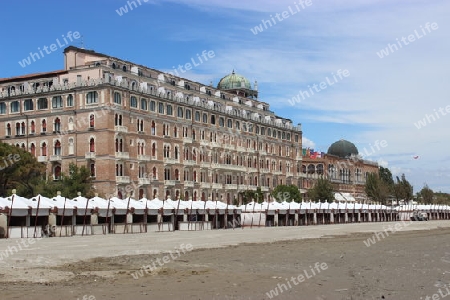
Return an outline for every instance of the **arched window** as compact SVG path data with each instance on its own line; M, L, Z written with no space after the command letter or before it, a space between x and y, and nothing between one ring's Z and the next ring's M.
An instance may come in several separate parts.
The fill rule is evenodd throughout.
M21 135L25 135L26 127L25 122L22 122L21 125Z
M95 177L96 176L95 167L95 163L91 163L90 166L90 175L91 177Z
M166 108L166 114L172 116L173 114L173 110L172 105L167 105Z
M157 144L153 143L151 149L151 153L152 157L156 157L156 145Z
M93 92L88 92L86 95L86 104L98 103L96 102L98 102L98 93L95 91L91 91Z
M114 103L118 104L122 104L121 98L121 94L118 92L114 92Z
M61 167L62 166L58 165L54 167L54 180L60 180L61 178Z
M0 114L6 114L6 105L3 101L1 104L0 102Z
M66 106L68 107L72 107L74 105L74 101L72 93L71 95L70 93L67 97L66 102Z
M89 146L90 152L95 152L95 141L93 137L91 137L89 142Z
M95 126L95 115L93 114L92 113L89 117L90 121L89 122L89 126L90 128L94 128Z
M37 105L39 110L48 109L48 102L47 98L40 98L38 99L38 103Z
M30 125L31 129L30 127L30 133L33 134L35 133L35 122L33 121L31 121L31 127Z
M182 107L178 107L178 111L177 115L179 118L183 118L184 114L183 108Z
M190 119L189 120L191 119L191 110L190 109L186 109L186 119Z
M47 156L47 146L45 142L43 144L42 142L41 149L41 155L43 156Z
M31 154L34 156L36 156L36 148L34 143L32 143L30 149Z
M54 96L52 99L52 108L62 108L63 106L63 101L61 96Z
M60 132L61 128L61 122L59 118L56 118L54 124L54 131L56 132Z
M10 105L10 112L13 113L19 112L20 108L19 101L12 101Z
M143 98L141 100L141 109L147 111L148 109L148 104L147 99Z
M69 138L68 143L68 153L69 155L73 155L74 153L74 140L73 138Z
M151 133L152 135L156 135L156 125L154 121L152 121L151 126Z
M130 107L136 108L138 107L137 98L135 96L131 96L130 101Z
M54 145L54 155L61 155L61 144L59 140L57 140Z
M152 172L152 178L153 180L157 180L157 171L156 167L153 167Z
M47 127L46 120L44 120L46 119L42 120L42 132L44 132L45 134Z

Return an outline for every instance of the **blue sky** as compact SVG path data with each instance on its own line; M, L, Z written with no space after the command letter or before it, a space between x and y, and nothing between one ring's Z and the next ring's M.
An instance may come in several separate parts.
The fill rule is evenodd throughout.
M436 191L450 192L450 115L445 108L450 105L449 81L450 39L450 2L442 0L372 1L348 0L311 0L310 5L301 6L300 1L282 0L239 1L235 0L142 0L131 10L127 0L93 0L88 2L45 0L41 1L7 0L2 3L2 46L0 50L0 78L63 69L62 47L25 67L18 63L40 48L50 45L70 31L77 31L84 37L74 40L70 45L87 48L154 68L169 71L194 59L205 50L214 51L215 55L182 75L187 78L207 84L218 81L233 70L247 77L252 83L257 79L260 100L267 102L275 113L302 124L305 145L326 152L330 144L341 138L354 142L367 159L378 161L397 175L404 173L414 186L415 193L426 183ZM292 105L289 100L321 82L325 82L319 90ZM348 70L349 76L331 80L340 71ZM266 20L266 27L256 35L252 32ZM116 11L125 6L129 9L120 16ZM385 141L385 147L376 147L378 141ZM272 16L276 22L267 25ZM326 84L326 77L334 84Z

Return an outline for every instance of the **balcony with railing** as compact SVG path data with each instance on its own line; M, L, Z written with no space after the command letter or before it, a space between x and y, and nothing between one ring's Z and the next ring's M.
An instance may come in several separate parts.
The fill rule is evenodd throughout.
M115 127L115 131L117 132L128 133L128 128L125 126L120 125L116 125Z
M237 188L237 184L225 184L225 189L227 189L236 190Z
M148 155L144 155L140 154L138 156L137 154L137 159L141 161L150 161L151 159L152 158Z
M47 160L47 156L38 156L37 159L38 162L46 162Z
M52 162L55 162L62 161L62 156L60 155L51 155L49 160Z
M201 182L200 184L200 188L204 189L208 189L211 188L211 184L206 182Z
M86 152L85 155L85 159L89 159L93 160L96 159L96 152Z
M219 183L212 183L212 188L215 189L222 189L223 188L223 184Z
M185 166L192 166L196 164L196 161L194 160L184 160L184 162L183 162Z
M163 160L165 164L174 164L179 163L179 159L170 158L166 157L167 158L163 158L165 159Z
M269 187L265 186L261 186L261 191L264 192L268 192L269 191Z
M129 152L115 152L115 157L118 159L129 159Z
M175 180L164 180L164 185L169 186L173 186L175 185L177 181Z
M116 183L119 184L129 184L130 182L130 177L128 176L116 176Z
M188 143L192 143L193 141L193 139L189 137L183 137L183 143L186 143L184 144Z
M194 181L184 181L184 187L194 187Z
M149 185L151 182L150 178L138 178L138 181L140 185Z

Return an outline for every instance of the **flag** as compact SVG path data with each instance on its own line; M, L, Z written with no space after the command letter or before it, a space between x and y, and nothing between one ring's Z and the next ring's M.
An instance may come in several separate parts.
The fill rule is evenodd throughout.
M317 154L319 153L312 151L310 153L310 158L314 159L317 158Z

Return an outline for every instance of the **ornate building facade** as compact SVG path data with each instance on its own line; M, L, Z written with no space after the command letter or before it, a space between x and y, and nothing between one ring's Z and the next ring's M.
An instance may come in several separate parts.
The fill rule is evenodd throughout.
M345 140L339 140L331 145L326 153L321 153L320 158L313 155L304 155L302 162L302 176L303 180L302 184L303 188L308 189L312 188L319 178L324 178L329 179L332 183L336 192L352 194L351 195L360 202L368 200L365 193L365 187L366 179L369 173L378 173L378 163L362 159L359 155L358 150L354 144Z
M47 179L59 181L62 173L67 173L70 162L90 169L95 191L103 196L164 197L231 202L239 197L240 191L261 189L267 200L270 189L280 184L302 185L302 133L300 125L294 126L291 120L277 116L270 110L268 104L258 100L257 84L252 85L247 79L233 72L221 79L217 87L205 85L140 65L93 51L70 46L64 50L64 70L0 79L0 137L2 141L22 148L30 152L41 162L47 165Z

